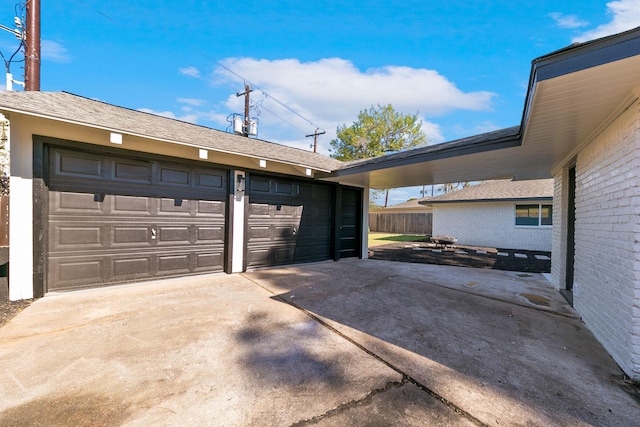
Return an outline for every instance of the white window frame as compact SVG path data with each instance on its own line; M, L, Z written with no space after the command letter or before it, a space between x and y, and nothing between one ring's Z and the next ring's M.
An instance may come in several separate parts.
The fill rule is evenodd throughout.
M548 206L550 209L550 218L553 222L553 203L521 203L514 205L514 222L516 227L533 228L551 228L553 225L553 223L549 224L542 224L542 215L543 207ZM517 221L518 221L517 212L519 206L532 206L536 206L537 205L538 209L538 213L537 224L518 224Z

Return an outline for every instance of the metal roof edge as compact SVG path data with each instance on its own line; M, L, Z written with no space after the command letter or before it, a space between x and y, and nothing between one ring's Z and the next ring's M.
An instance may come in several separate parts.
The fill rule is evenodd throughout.
M418 203L422 205L443 204L463 203L498 202L508 202L515 201L513 202L530 201L552 201L554 197L550 196L540 196L536 197L525 197L517 198L519 197L503 198L494 198L472 199L441 200L433 200L420 202Z
M351 162L330 174L330 177L337 177L366 172L380 169L381 165L388 168L441 159L517 146L521 144L520 126L515 126L500 130L430 146L418 148L388 155ZM494 138L490 135L499 135Z

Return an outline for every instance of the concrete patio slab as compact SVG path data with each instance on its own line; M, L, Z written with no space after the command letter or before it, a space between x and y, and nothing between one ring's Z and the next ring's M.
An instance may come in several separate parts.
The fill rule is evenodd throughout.
M50 295L37 301L0 329L0 425L196 425L334 425L636 425L640 415L640 405L634 388L624 381L621 371L542 276L489 270L355 259L262 270L238 275L212 275Z
M322 264L251 273L251 278L274 292L277 299L292 302L353 342L365 348L433 393L484 425L600 425L633 426L640 418L640 405L637 390L625 383L623 373L562 298L553 295L554 291L543 276L529 274L519 277L517 273L491 270L367 260L359 261L341 261L338 265ZM540 307L517 296L527 293L532 301L549 300L549 306ZM334 276L336 267L341 272Z
M136 426L159 425L289 425L324 413L346 402L363 400L371 391L402 380L403 376L294 308L273 300L267 292L239 275L218 275L52 295L37 301L0 330L0 425L131 425Z

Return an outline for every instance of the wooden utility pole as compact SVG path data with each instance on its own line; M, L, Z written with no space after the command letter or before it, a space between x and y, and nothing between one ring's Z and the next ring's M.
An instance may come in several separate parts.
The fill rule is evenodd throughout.
M249 135L250 117L249 118L250 110L250 97L249 93L253 91L246 82L244 86L245 91L242 93L236 93L237 97L245 96L244 120L244 125L243 134L246 138Z
M25 50L25 91L40 91L40 59L41 55L40 12L40 0L26 0L26 27Z
M314 153L317 152L317 138L318 136L326 133L326 131L319 132L319 129L315 129L317 130L312 134L306 135L306 137L314 137L313 150Z

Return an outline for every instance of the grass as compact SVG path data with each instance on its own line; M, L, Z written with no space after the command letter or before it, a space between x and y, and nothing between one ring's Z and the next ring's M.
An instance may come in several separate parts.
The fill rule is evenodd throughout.
M422 240L430 236L424 235L410 235L404 234L382 233L370 232L368 238L368 246L371 247L387 244L395 242L412 242Z

